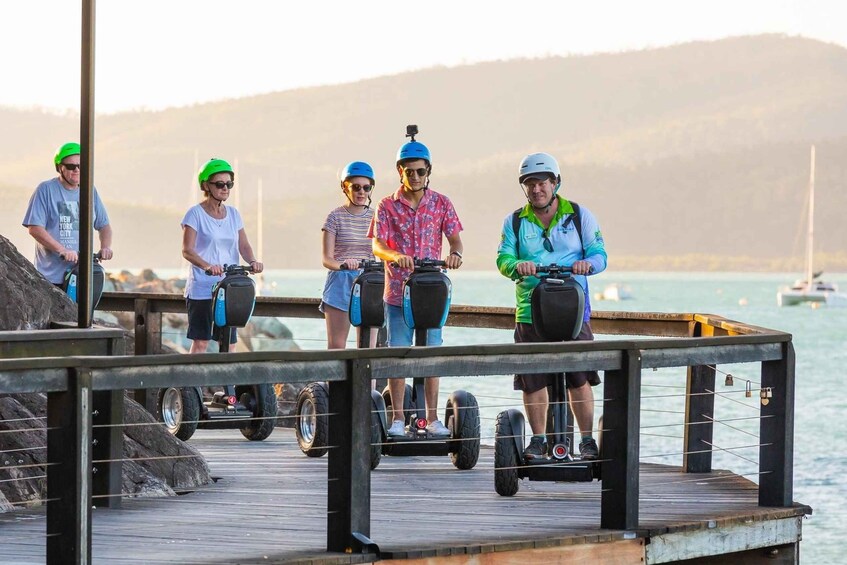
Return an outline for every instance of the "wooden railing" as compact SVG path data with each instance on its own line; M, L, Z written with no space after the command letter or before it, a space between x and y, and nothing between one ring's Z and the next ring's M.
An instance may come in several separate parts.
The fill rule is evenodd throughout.
M48 395L48 457L47 554L49 563L86 563L91 557L91 502L93 494L113 506L120 504L122 391L217 384L304 383L320 380L329 382L330 412L341 425L330 426L328 476L327 551L360 551L363 539L370 537L370 379L401 375L408 377L484 375L595 370L605 371L601 519L601 528L634 530L638 525L641 371L648 368L688 367L683 468L688 472L708 472L712 464L711 442L714 406L715 365L745 362L761 363L761 387L772 392L768 403L760 407L759 505L785 507L793 505L793 474L794 353L790 334L748 325L712 315L603 312L592 315L593 331L610 335L663 337L563 343L490 345L426 348L242 353L193 356L189 365L184 355L143 355L160 351L161 312L184 312L184 299L176 295L105 293L98 309L135 312L135 355L32 358L0 360L0 392L42 392ZM453 306L447 325L511 329L514 323L513 309ZM259 298L254 316L319 318L316 299ZM26 341L28 332L0 332L0 340ZM59 344L56 355L72 350Z

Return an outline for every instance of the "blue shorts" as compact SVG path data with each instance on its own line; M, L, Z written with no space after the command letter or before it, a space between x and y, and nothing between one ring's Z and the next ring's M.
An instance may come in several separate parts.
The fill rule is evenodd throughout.
M341 271L329 271L327 275L322 297L322 301L319 307L320 312L324 312L324 306L327 305L345 312L349 311L351 296L351 291L355 280L362 271L360 270L343 270Z
M385 317L387 329L388 340L387 345L390 347L396 347L411 346L413 342L414 330L407 325L404 318L402 307L386 304L385 307ZM427 331L427 346L438 346L442 345L442 331L440 327L439 329L431 329Z

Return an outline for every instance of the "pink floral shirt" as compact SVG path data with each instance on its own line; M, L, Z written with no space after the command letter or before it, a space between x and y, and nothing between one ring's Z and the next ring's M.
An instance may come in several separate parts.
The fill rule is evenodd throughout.
M428 188L415 211L411 205L402 195L402 187L393 194L382 199L379 203L368 233L368 237L382 240L388 247L405 255L421 259L441 259L442 245L442 235L449 237L463 229L452 202L446 197ZM384 299L388 304L398 306L402 304L402 287L404 279L410 274L410 270L393 267L386 265L386 281Z

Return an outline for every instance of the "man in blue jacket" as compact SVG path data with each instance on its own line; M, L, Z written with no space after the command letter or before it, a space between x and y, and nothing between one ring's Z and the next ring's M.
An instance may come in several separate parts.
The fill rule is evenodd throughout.
M560 169L555 159L547 153L535 153L525 157L519 166L519 182L529 203L521 209L504 220L496 264L502 274L513 279L524 277L516 286L516 320L515 339L517 343L546 341L533 330L530 297L539 280L535 277L537 264L571 266L575 280L582 286L585 293L585 313L579 340L593 340L590 322L590 306L587 277L603 271L607 264L607 255L599 225L593 214L585 207L580 207L557 194L561 185ZM548 374L515 375L514 388L523 392L524 405L533 435L524 455L528 459L544 457L547 452L545 431L549 399L547 389L556 375ZM600 382L596 371L566 373L567 386L573 412L581 433L580 452L583 459L596 459L600 453L593 437L594 398L591 386Z

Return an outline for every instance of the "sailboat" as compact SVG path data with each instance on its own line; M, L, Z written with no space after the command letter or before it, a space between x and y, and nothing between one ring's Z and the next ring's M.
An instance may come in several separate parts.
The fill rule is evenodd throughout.
M806 269L805 278L795 281L793 285L780 288L777 294L777 302L780 307L809 303L813 306L818 306L824 304L835 306L847 306L847 293L839 292L837 284L821 280L822 272L815 272L813 266L814 218L815 156L815 146L811 147L811 159L809 189L809 197L808 220L806 244Z

